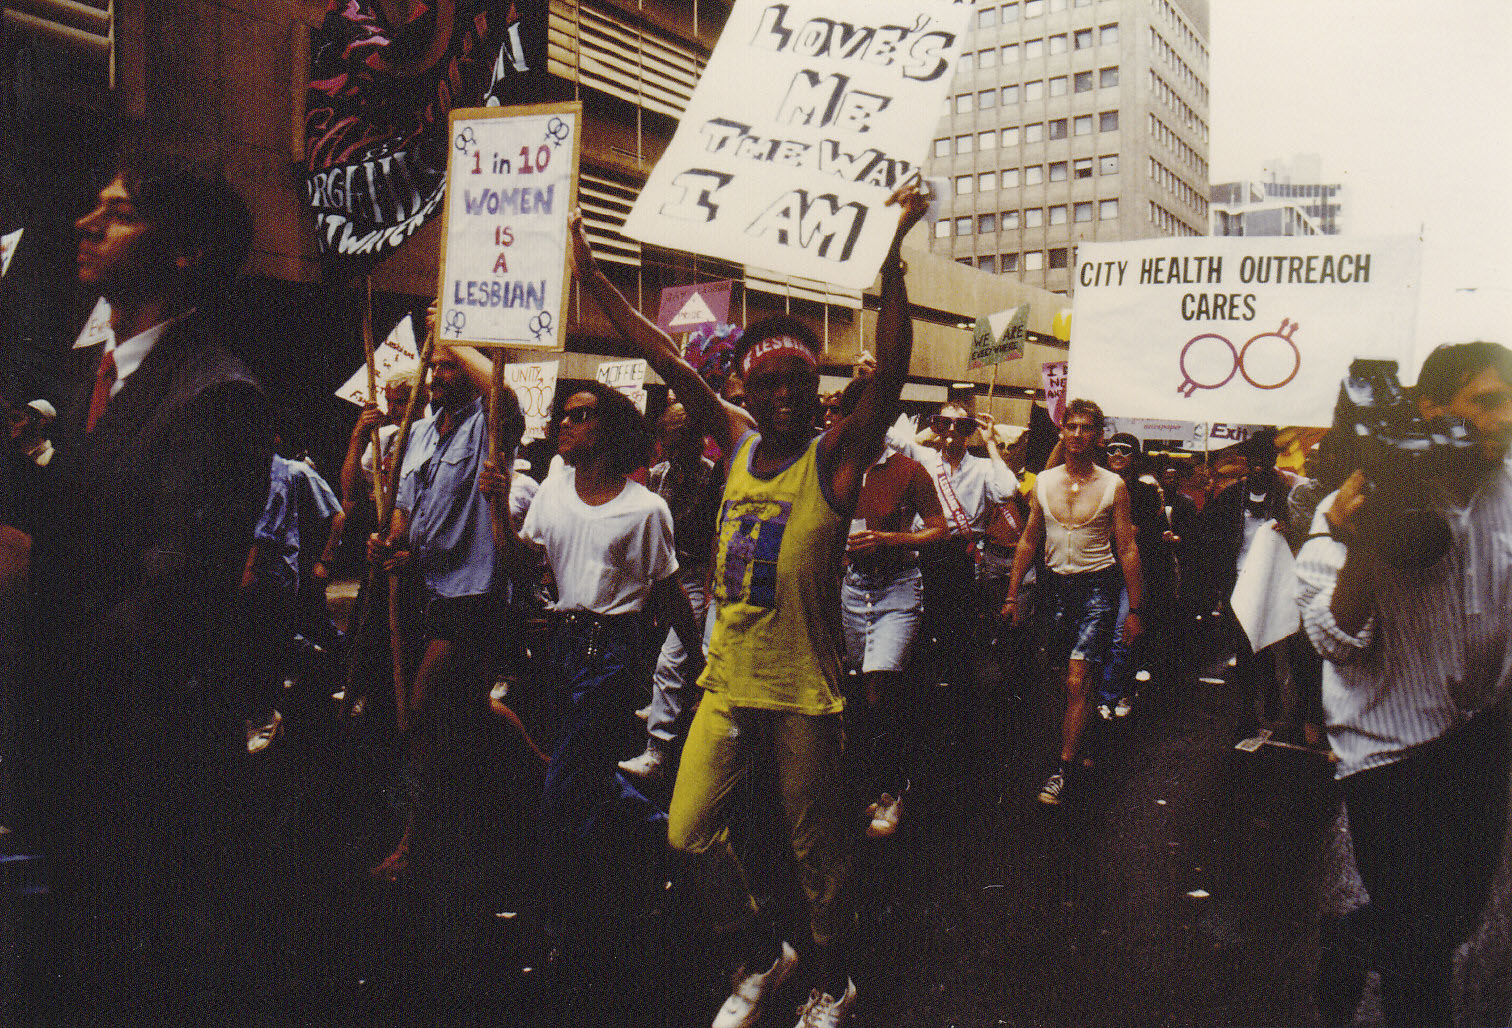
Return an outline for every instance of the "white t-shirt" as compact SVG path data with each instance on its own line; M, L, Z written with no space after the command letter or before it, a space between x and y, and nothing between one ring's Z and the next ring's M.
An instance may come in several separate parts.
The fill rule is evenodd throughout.
M557 586L559 611L585 611L605 615L629 614L644 609L652 585L679 570L674 548L671 513L664 500L631 479L617 497L597 507L584 503L577 494L572 467L554 467L536 493L519 534L525 541L544 547Z

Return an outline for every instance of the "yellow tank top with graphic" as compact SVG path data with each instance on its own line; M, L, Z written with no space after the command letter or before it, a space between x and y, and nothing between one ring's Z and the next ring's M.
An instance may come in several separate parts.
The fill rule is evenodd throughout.
M838 567L844 545L846 522L833 510L817 467L818 438L790 465L770 477L758 477L749 467L759 436L748 432L735 449L718 518L712 588L716 612L707 665L698 683L706 689L727 695L730 705L820 715L841 711Z

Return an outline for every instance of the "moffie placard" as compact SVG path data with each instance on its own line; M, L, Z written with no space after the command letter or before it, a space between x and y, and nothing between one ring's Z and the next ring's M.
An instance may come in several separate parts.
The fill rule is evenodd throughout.
M1417 239L1318 236L1305 238L1194 238L1082 244L1077 257L1068 394L1093 399L1111 416L1322 427L1330 424L1341 378L1357 356L1411 361L1419 284L1420 245Z
M890 193L919 171L948 90L971 5L942 0L796 0L786 3L737 0L671 143L639 195L625 227L625 234L643 241L860 289L872 284L897 225L896 210L882 206Z
M442 339L484 346L511 346L561 350L566 335L562 317L568 285L568 217L576 202L581 105L574 103L453 111L441 265L438 326Z

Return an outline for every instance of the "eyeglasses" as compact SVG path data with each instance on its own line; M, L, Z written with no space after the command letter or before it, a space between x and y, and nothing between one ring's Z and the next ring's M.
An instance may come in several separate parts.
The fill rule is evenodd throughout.
M943 434L953 428L958 434L968 434L975 430L978 426L974 419L967 417L958 417L954 418L942 415L934 415L929 418L929 427L937 433Z
M597 417L597 408L595 403L594 405L584 405L564 410L563 415L563 421L574 424L583 424Z
M1107 444L1106 451L1109 456L1131 456L1135 450L1130 444L1124 443Z

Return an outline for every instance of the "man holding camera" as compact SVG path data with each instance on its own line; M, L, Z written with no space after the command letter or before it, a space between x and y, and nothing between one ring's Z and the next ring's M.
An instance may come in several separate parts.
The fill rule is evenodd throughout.
M1500 856L1508 793L1508 743L1504 696L1512 682L1512 625L1505 613L1512 591L1512 352L1497 344L1478 342L1438 347L1426 360L1413 394L1423 419L1462 418L1473 444L1436 463L1421 490L1447 527L1443 555L1404 568L1405 558L1422 555L1423 543L1390 538L1409 512L1372 509L1395 494L1371 484L1360 469L1321 504L1298 560L1299 602L1309 640L1328 661L1323 686L1329 733L1350 822L1356 862L1371 901L1326 930L1318 982L1318 1005L1325 1024L1348 1023L1370 965L1381 971L1383 1007L1390 1025L1450 1024L1452 953L1479 913Z

